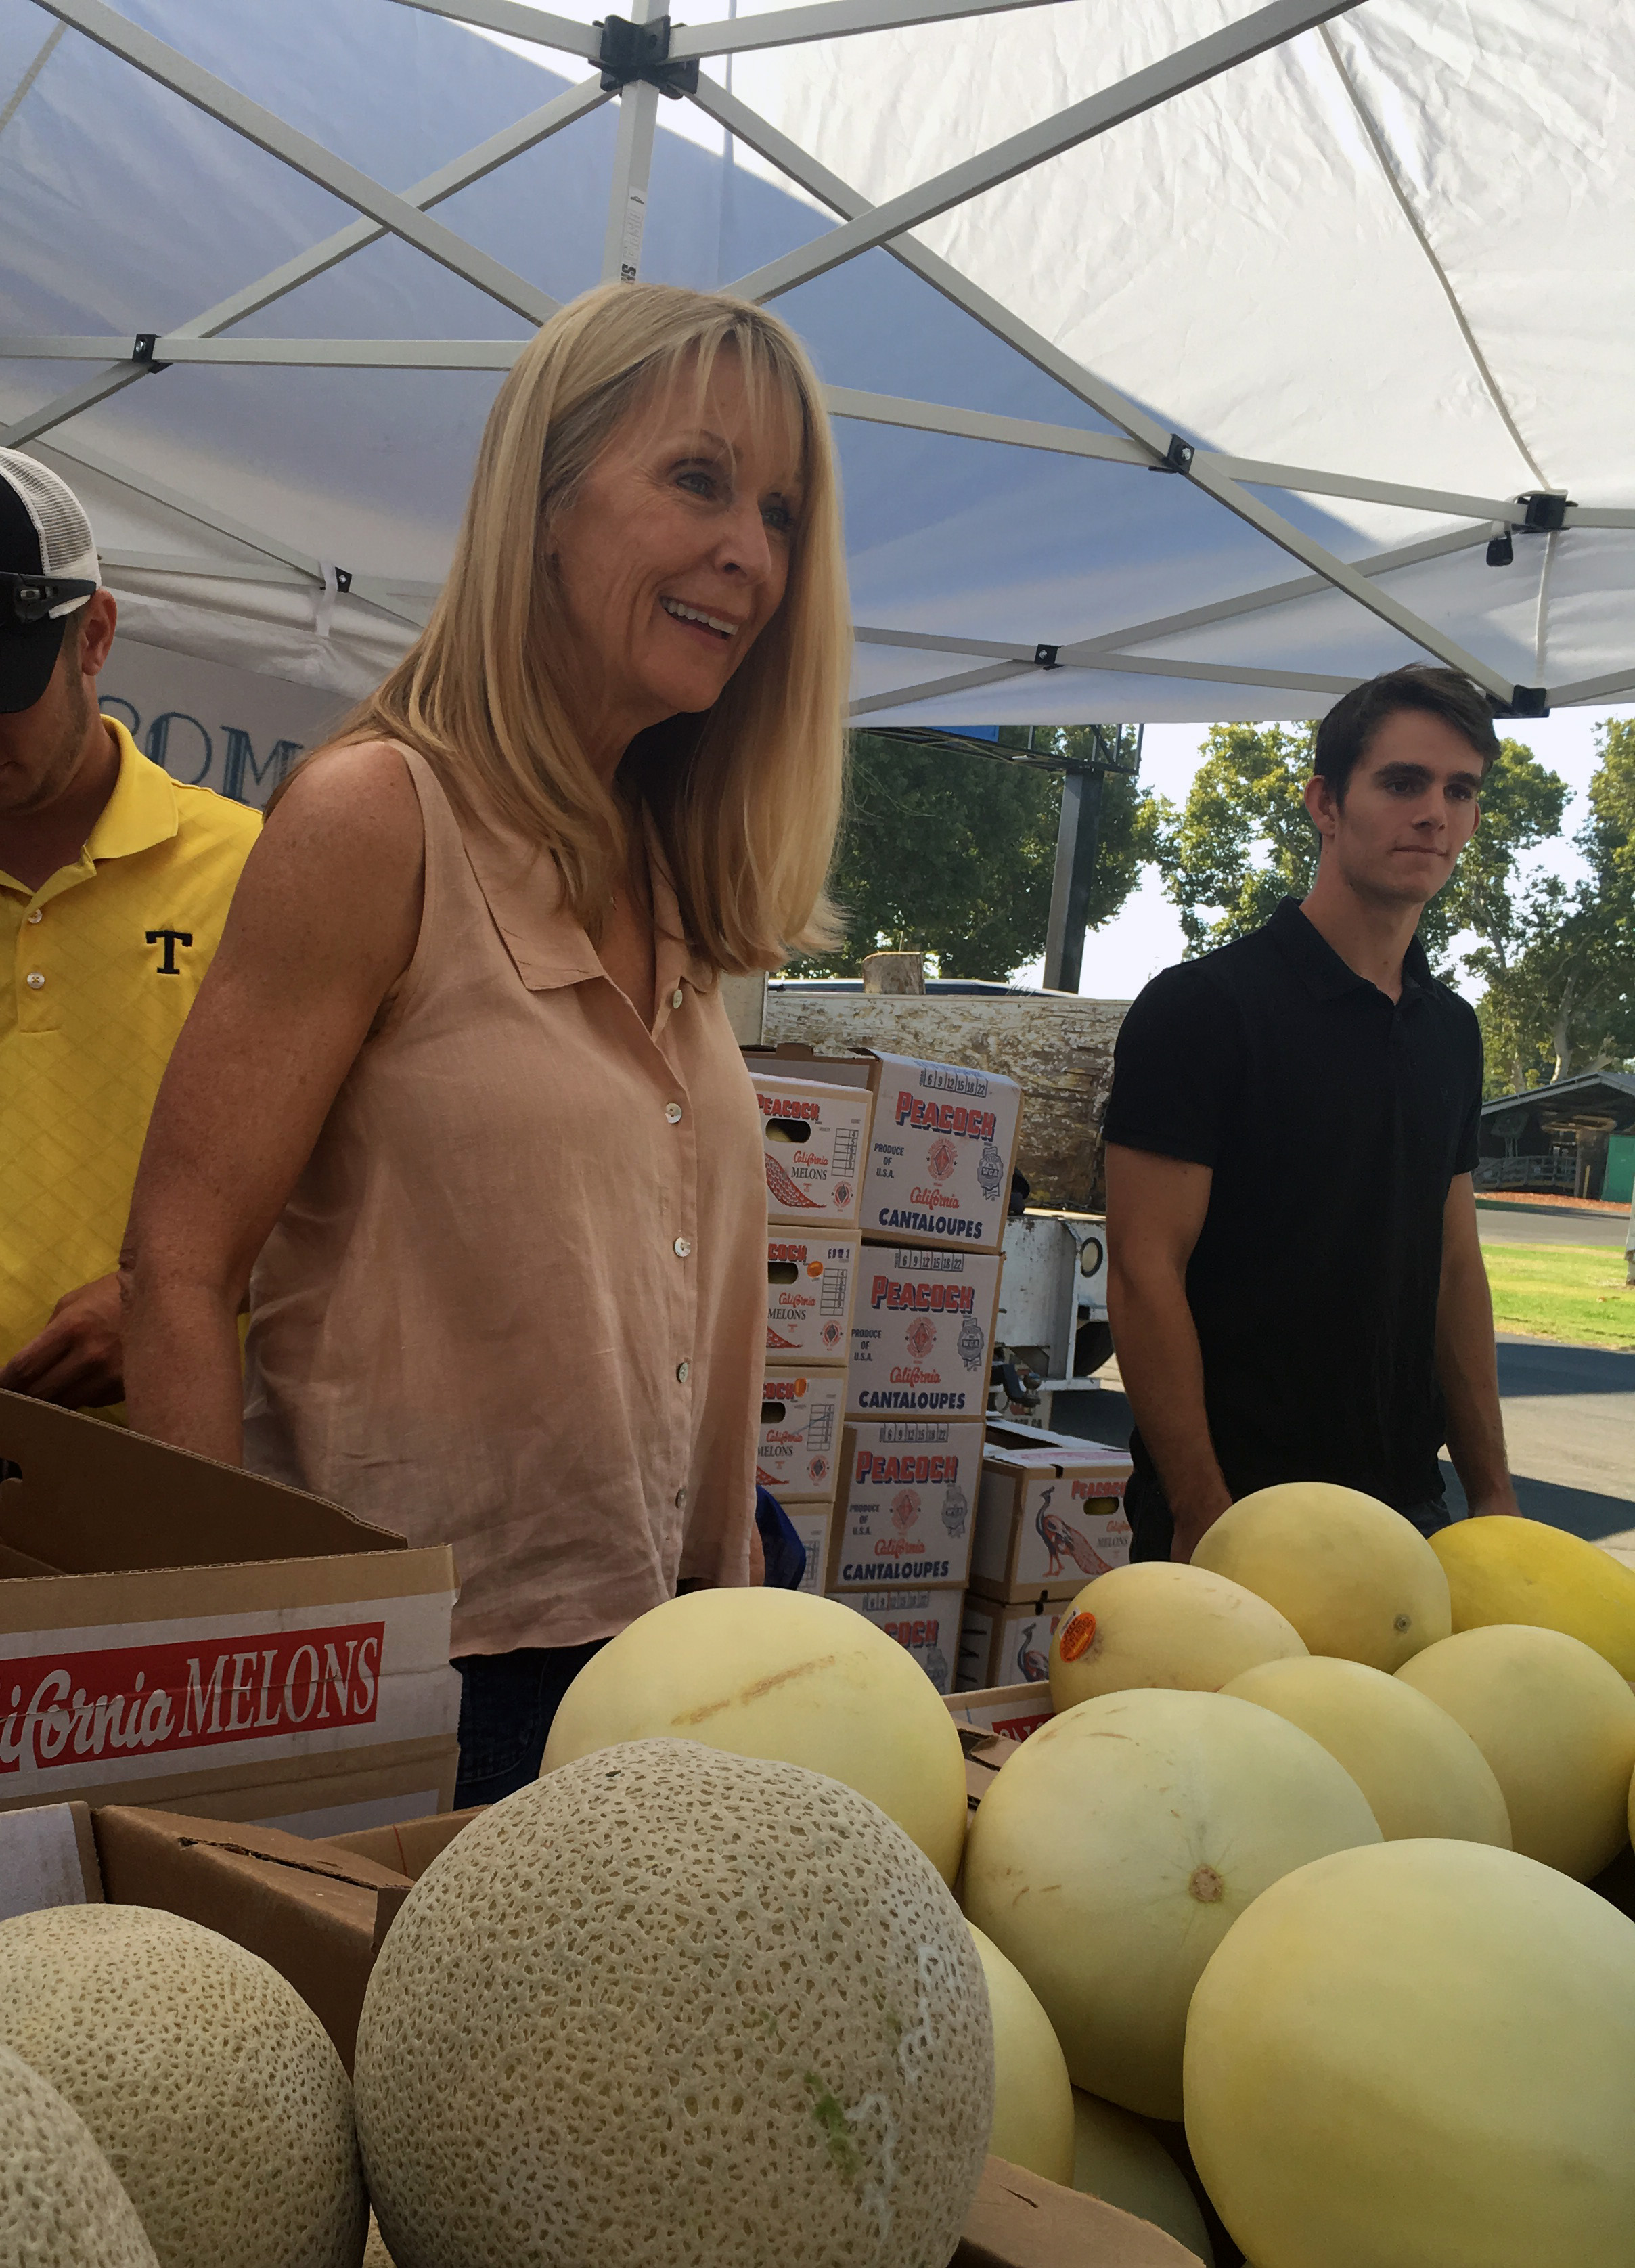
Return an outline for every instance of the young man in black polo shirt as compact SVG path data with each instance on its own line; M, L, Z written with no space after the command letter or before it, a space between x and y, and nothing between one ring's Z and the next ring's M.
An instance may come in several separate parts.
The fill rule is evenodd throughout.
M1303 904L1286 898L1261 931L1160 975L1141 992L1121 1028L1106 1125L1110 1308L1123 1385L1138 1422L1129 1503L1134 1559L1189 1558L1202 1535L1235 1498L1277 1482L1329 1480L1381 1497L1428 1534L1447 1519L1437 1454L1446 1440L1473 1513L1516 1513L1503 1440L1491 1306L1471 1192L1483 1071L1480 1031L1470 1006L1431 976L1417 924L1478 823L1481 782L1499 745L1479 691L1451 670L1412 666L1369 681L1342 698L1319 727L1305 804L1322 840L1316 880Z

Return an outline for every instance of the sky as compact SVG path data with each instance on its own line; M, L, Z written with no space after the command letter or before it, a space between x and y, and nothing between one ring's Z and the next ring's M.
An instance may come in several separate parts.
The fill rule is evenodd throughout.
M1131 999L1154 974L1183 957L1184 941L1178 916L1163 892L1156 872L1149 867L1117 917L1087 937L1079 993L1103 999ZM1578 879L1585 868L1571 841L1587 816L1586 792L1595 767L1594 727L1607 717L1635 718L1635 706L1564 710L1543 719L1506 721L1499 731L1529 746L1537 759L1561 776L1572 792L1559 837L1522 863L1522 874L1550 871L1568 880ZM1183 801L1200 761L1205 727L1149 724L1143 737L1142 784L1178 804ZM1021 983L1038 983L1042 980L1042 961L1017 974ZM1458 987L1474 1001L1484 989L1479 981L1462 976Z

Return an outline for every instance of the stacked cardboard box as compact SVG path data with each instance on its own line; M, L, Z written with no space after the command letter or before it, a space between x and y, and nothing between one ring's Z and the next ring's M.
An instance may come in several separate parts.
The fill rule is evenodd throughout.
M830 1084L751 1060L762 1123L769 1216L767 1339L756 1477L783 1504L806 1551L806 1589L820 1590L838 1476L859 1239L857 1223L873 1107L872 1095L854 1084Z
M1126 1451L1013 1425L992 1427L983 1462L956 1683L959 1690L986 1689L1046 1676L1052 1635L1069 1602L1087 1582L1129 1559L1130 1528L1123 1502L1132 1464Z
M828 1524L821 1587L907 1645L945 1694L954 1682L961 1599L968 1576L1012 1169L1020 1126L1020 1091L1014 1081L987 1072L875 1052L840 1059L783 1049L750 1055L760 1082L810 1079L870 1096L874 1114L858 1192L861 1244L857 1253L840 1484Z

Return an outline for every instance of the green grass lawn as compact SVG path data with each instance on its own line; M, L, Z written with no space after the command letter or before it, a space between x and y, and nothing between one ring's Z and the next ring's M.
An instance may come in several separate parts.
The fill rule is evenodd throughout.
M1484 1248L1498 1330L1635 1350L1635 1287L1625 1284L1625 1256L1617 1248L1494 1244Z

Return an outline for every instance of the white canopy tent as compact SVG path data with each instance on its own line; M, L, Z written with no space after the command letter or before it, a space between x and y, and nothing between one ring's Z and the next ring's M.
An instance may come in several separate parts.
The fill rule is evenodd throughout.
M681 27L634 0L635 24L600 26L509 0L0 0L0 440L55 464L87 502L129 635L144 645L340 696L365 690L415 632L443 571L487 404L529 328L600 277L637 273L773 301L811 345L839 423L858 646L853 714L890 725L1309 717L1372 671L1428 654L1466 670L1518 715L1635 694L1634 154L1621 128L1635 81L1613 0L823 0Z

